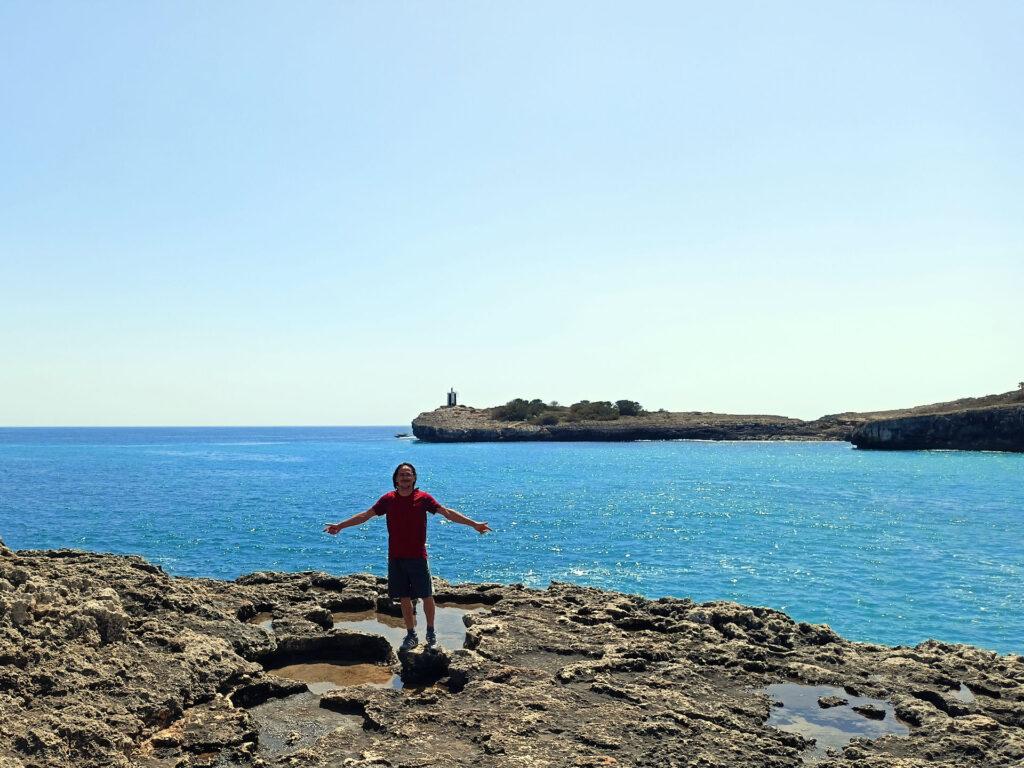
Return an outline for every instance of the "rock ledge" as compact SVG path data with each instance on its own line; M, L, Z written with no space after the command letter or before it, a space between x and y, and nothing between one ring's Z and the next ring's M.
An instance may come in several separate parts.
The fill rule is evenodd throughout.
M330 613L371 606L390 611L382 580L365 574L259 573L230 582L172 577L141 559L68 550L11 552L0 543L0 764L3 768L247 766L497 766L670 766L797 768L810 745L804 737L766 726L771 704L764 687L781 681L842 687L851 694L891 702L899 719L911 725L909 736L853 741L827 758L828 767L1008 768L1024 761L1024 662L1021 657L930 641L911 648L852 643L823 626L800 623L773 609L671 598L649 599L562 583L540 590L514 586L437 583L439 601L487 608L467 616L466 644L420 665L421 678L400 689L368 685L340 688L319 696L265 671L270 661L380 664L400 672L394 655L377 638L331 628Z

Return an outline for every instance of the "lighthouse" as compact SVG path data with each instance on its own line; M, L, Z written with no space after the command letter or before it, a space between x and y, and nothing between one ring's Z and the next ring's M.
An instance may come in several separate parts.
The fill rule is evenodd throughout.
M447 407L453 407L457 405L457 392L452 388L447 394Z

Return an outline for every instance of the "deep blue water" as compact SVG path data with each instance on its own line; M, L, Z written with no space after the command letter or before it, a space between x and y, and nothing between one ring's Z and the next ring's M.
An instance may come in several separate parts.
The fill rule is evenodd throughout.
M482 537L469 528L431 519L429 541L433 572L452 581L481 580L544 586L551 580L572 581L652 596L688 596L698 600L726 599L782 609L799 620L827 623L851 639L911 645L929 637L1024 653L1024 540L1024 455L944 452L868 453L840 443L737 443L675 442L532 444L429 444L393 438L402 427L331 428L0 429L0 536L13 548L72 547L143 555L173 574L230 578L255 570L385 571L386 529L380 518L330 538L321 526L367 509L390 485L391 470L402 460L418 467L421 487L472 518L488 521L495 533Z

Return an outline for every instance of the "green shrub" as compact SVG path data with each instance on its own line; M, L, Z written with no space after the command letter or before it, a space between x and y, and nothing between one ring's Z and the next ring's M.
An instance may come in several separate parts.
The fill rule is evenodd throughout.
M555 413L549 411L534 417L529 420L531 424L542 426L553 425L559 423L560 419L558 415Z
M629 400L619 400L615 403L620 416L637 416L644 412L641 406L638 402Z
M494 409L493 415L494 419L509 421L525 421L538 416L549 408L539 399L534 399L530 401L520 398L515 398L504 405Z
M593 401L583 400L570 406L568 417L569 421L594 420L602 421L605 420L615 420L619 418L619 413L616 407L609 401Z
M560 406L557 401L552 401L548 404L537 398L530 400L516 398L492 410L492 418L504 421L526 421L538 425L552 425L563 421L582 421L587 420L606 421L615 420L622 416L636 416L646 413L638 402L624 399L616 402L583 400L568 407Z

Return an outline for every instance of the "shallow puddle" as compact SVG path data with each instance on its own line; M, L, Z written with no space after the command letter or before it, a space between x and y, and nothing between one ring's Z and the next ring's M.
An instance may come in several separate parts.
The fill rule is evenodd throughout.
M400 689L404 687L401 678L388 667L371 663L310 662L285 665L265 670L273 675L306 683L310 693L318 696L330 690L347 686L371 685L379 687ZM335 628L384 636L396 650L405 638L406 632L402 618L369 610L360 612L342 612L333 614ZM435 616L435 627L440 645L451 650L465 647L466 629L463 618L466 614L483 612L489 607L481 604L446 605L438 604ZM249 622L272 630L273 614L261 613L252 617ZM421 602L417 607L417 628L421 643L425 641L426 624Z
M254 624L263 628L269 631L273 631L272 624L274 616L272 612L261 612L248 619L246 623Z
M401 618L369 610L361 612L341 612L333 614L335 628L381 635L385 637L396 650L400 646L406 634L405 624ZM466 627L462 619L466 614L483 612L488 606L477 604L470 605L436 604L435 628L440 645L450 650L460 649L464 647L466 636ZM420 602L417 606L417 631L421 644L425 641L426 622Z
M340 728L350 729L353 734L362 733L364 719L360 716L342 714L319 707L319 696L308 692L281 699L274 699L248 710L257 724L259 752L266 756L274 756L311 746L320 738Z
M960 701L966 703L973 703L975 700L975 695L966 684L961 683L958 690L952 692L954 697Z
M815 686L787 683L770 685L765 689L770 697L781 705L772 708L767 725L815 740L815 746L804 755L804 761L815 762L824 758L829 748L841 749L853 738L875 739L888 734L907 737L910 728L896 719L892 705L886 701L849 695L844 689L831 686ZM855 711L853 707L864 707L870 705L885 713L881 719L872 719ZM838 697L848 703L826 708L819 706L818 699L824 697Z
M370 685L386 688L402 688L401 678L389 668L375 664L343 664L322 662L316 663L293 664L266 671L279 677L305 682L310 692L318 695L330 690L347 686Z

